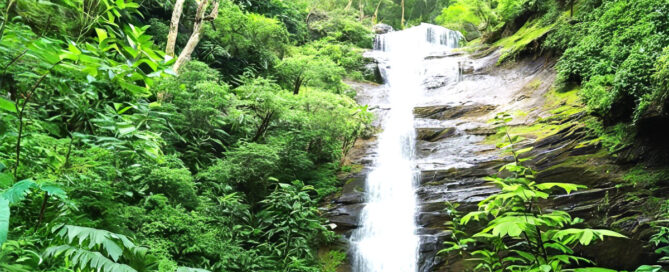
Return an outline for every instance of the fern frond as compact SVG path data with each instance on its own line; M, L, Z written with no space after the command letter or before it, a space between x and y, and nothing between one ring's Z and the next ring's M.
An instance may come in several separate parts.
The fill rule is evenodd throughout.
M96 252L69 245L61 245L47 248L44 253L45 258L56 258L62 254L71 261L74 266L77 266L81 269L89 268L94 269L97 271L112 272L138 272L135 269L127 265L117 263L106 257L99 252Z
M145 248L137 246L126 236L114 233L104 230L78 226L68 225L63 225L53 229L53 232L57 232L57 235L66 240L71 245L75 240L79 246L84 246L89 250L99 246L113 261L117 261L123 255L124 249L129 251L132 255L145 254L147 250ZM119 245L119 241L122 246Z

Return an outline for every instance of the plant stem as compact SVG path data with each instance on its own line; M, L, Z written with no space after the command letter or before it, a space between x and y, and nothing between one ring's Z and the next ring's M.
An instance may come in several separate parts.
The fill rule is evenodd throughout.
M1 41L7 24L7 22L9 19L9 11L14 3L16 1L14 0L10 0L7 6L4 16L2 24L0 27L0 39Z
M27 94L20 109L18 108L18 104L16 104L18 115L19 128L18 133L16 148L16 153L15 158L16 160L14 172L14 179L17 180L18 178L18 169L20 165L21 142L23 131L24 126L23 121L24 113L27 103L28 105L29 100L34 92L49 73L48 71L38 79L38 80Z
M36 229L40 225L44 217L44 216L46 209L47 204L49 197L50 196L48 192L45 192L41 207L40 212L36 226Z

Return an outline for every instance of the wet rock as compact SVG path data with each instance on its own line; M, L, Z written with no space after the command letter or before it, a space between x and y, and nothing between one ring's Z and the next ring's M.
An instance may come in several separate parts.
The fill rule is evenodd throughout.
M435 89L448 85L450 79L449 77L438 75L440 76L434 76L430 77L423 82L423 84L428 90L433 89Z
M476 69L473 62L471 61L459 61L458 64L459 73L463 75L469 74L473 74L476 70Z
M394 28L391 26L386 24L380 23L382 24L377 24L373 26L372 30L377 34L385 34L394 31Z
M440 59L450 57L462 56L465 53L461 52L457 52L449 51L447 52L441 52L429 55L424 58L426 60Z
M656 263L657 257L650 253L645 248L645 243L639 240L619 238L607 238L604 241L592 244L586 248L580 248L576 250L583 253L584 257L594 260L597 260L597 265L601 267L613 267L617 269L634 271L640 264Z
M440 120L446 120L460 118L471 117L475 117L484 115L494 110L497 107L493 105L473 104L467 105L460 105L454 106L446 105L432 106L418 107L414 108L414 114L416 117Z
M380 84L384 83L384 81L378 62L374 59L370 59L367 64L365 64L363 72L363 76L366 80Z
M354 195L364 192L365 188L366 176L369 169L366 169L352 176L345 180L345 183L342 189L342 196L349 195L349 194Z
M360 204L343 205L326 213L325 216L330 222L336 224L336 228L334 229L343 230L350 229L359 227L359 220L361 212L364 207L364 203L358 203Z
M435 170L421 171L420 176L420 184L445 184L452 183L470 178L479 178L492 175L497 173L497 168L502 165L503 161L485 161L487 162L482 162L473 167L467 168L454 168L442 170Z
M452 127L450 128L417 128L417 139L432 142L438 141L452 136L456 134L456 129Z
M475 128L465 129L465 132L472 135L482 135L484 136L493 135L497 133L497 129L496 128L486 127L477 127Z
M444 222L445 222L451 218L444 212L438 211L435 212L422 212L418 213L417 218L417 222L419 226L424 227L439 227L443 226Z
M365 194L362 192L349 192L351 193L342 194L342 196L336 199L336 202L339 203L346 204L350 204L363 203L365 199Z

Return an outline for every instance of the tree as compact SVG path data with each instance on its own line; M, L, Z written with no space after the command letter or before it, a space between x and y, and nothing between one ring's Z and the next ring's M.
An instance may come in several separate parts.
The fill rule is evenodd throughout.
M176 0L173 11L170 23L169 31L167 39L167 43L165 53L170 56L175 57L175 47L178 33L178 29L179 23L183 9L183 7L185 0Z
M346 72L334 62L327 58L316 56L308 56L299 54L295 56L287 57L278 64L276 68L281 81L284 88L291 90L295 95L299 94L301 87L309 85L316 86L326 90L331 90L335 92L340 92L342 88L340 82Z
M376 24L377 22L378 24L378 16L380 7L384 0L379 0L374 11L372 19L372 23Z
M219 0L200 0L195 2L198 4L193 23L192 32L187 43L179 55L173 66L173 69L177 74L182 65L189 60L195 48L202 38L203 27L205 22L215 20L218 15ZM184 0L178 0L176 1L170 24L170 28L166 50L166 54L173 56L177 35L179 23L183 8ZM207 16L206 12L212 2L213 2L210 13Z
M405 26L405 0L401 0L401 28L404 28Z

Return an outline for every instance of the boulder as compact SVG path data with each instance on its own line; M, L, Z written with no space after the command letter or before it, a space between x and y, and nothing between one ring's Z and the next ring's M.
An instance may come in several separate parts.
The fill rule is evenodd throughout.
M452 127L448 128L417 128L417 139L431 142L435 142L452 136L456 134L456 129Z
M435 75L437 76L432 76L426 79L423 83L424 85L428 90L440 88L446 86L449 82L449 77L444 76L440 75Z
M380 84L384 83L384 80L378 64L376 61L377 60L373 60L364 65L363 76L366 80Z
M373 26L372 30L377 34L385 34L394 31L394 28L391 26L386 24L380 23L382 24L377 24Z

